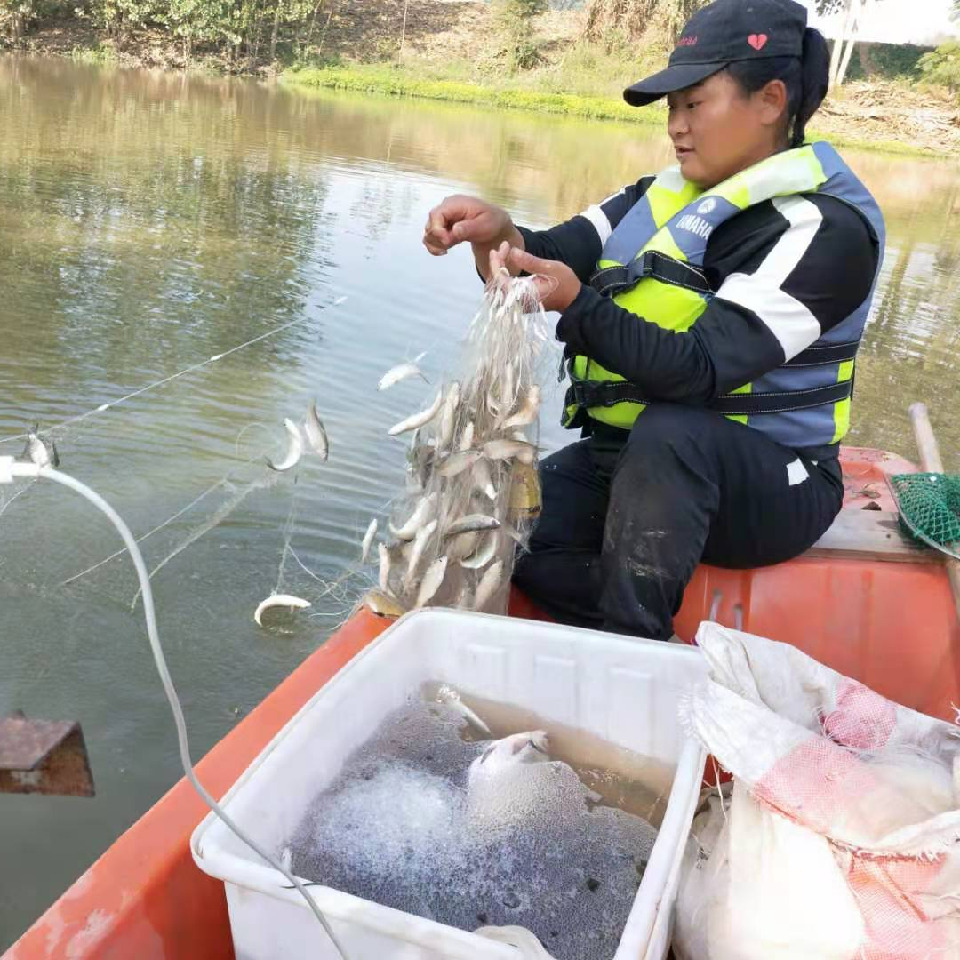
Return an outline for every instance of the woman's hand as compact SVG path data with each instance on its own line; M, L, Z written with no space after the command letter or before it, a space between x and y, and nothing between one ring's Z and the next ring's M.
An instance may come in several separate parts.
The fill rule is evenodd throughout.
M428 251L435 256L442 256L452 247L466 240L476 247L485 247L484 254L488 253L490 248L508 239L512 242L520 236L506 210L473 197L456 195L446 198L430 211L424 233L423 242ZM519 242L522 248L522 237Z
M491 250L489 255L490 275L495 276L502 267L515 276L522 271L530 274L534 278L541 303L545 310L562 312L567 309L580 292L581 282L572 269L560 261L540 259L522 249L510 246L506 241L498 248Z

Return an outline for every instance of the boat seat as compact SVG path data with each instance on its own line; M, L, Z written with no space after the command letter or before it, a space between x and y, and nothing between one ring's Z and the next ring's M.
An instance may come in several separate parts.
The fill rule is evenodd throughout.
M826 533L804 556L818 558L845 558L893 562L925 563L943 563L943 556L940 552L919 544L903 533L896 514L883 510L849 507L842 510Z

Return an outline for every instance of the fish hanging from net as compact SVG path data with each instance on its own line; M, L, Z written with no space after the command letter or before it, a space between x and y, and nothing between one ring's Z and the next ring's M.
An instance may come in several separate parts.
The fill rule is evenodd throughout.
M388 536L378 544L379 587L366 595L365 603L377 612L395 616L414 608L437 605L504 613L516 550L525 547L541 504L537 462L539 435L540 386L537 380L538 359L547 336L547 322L533 278L511 278L503 271L487 286L480 309L471 323L459 378L443 383L429 406L394 425L388 432L392 437L411 432L405 491L396 501L387 528Z

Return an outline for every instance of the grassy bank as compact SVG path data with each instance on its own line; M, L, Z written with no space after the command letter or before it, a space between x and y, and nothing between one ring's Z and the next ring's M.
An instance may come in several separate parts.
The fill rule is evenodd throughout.
M507 86L500 86L422 76L410 71L393 67L355 64L348 66L294 69L283 72L282 81L298 85L348 91L476 104L490 107L527 110L587 118L654 124L662 123L664 115L662 110L637 110L611 97L569 94Z
M665 111L657 105L641 109L632 108L620 99L618 90L602 96L577 93L563 93L502 82L471 81L438 77L433 69L345 63L336 66L313 68L293 68L284 72L281 79L286 83L308 87L473 104L490 107L534 111L576 117L656 125L665 123ZM949 148L942 151L906 142L857 136L856 123L844 116L841 123L854 132L842 132L833 124L811 123L810 134L828 140L837 146L909 156L943 157L951 155Z

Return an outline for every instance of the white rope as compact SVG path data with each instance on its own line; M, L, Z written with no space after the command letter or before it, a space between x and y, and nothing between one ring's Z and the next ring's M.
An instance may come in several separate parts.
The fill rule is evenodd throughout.
M327 920L298 878L243 831L209 793L196 776L190 754L186 724L179 698L168 669L158 634L154 602L146 565L130 529L112 507L96 492L71 476L49 468L38 468L32 464L15 463L6 477L40 477L50 479L74 490L103 512L116 528L130 554L140 582L148 637L157 670L172 712L177 731L180 758L186 778L208 806L236 836L293 884L325 931L342 960L348 960L348 956L333 932Z
M106 412L123 403L199 370L252 345L275 335L291 327L313 319L313 316L299 318L282 325L218 354L213 355L200 363L194 364L176 373L149 384L126 395L104 403L90 410L54 425L45 432L50 433L60 432L75 424L98 414ZM0 444L27 438L29 434L23 433L16 435L0 438ZM338 306L347 300L345 295L320 308L321 312L331 306Z

